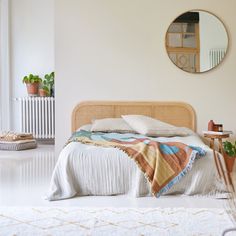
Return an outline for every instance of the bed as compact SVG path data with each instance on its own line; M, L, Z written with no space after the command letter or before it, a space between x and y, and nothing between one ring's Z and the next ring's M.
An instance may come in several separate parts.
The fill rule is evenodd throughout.
M71 142L63 148L61 152L53 173L47 197L48 200L57 200L70 198L75 196L94 195L107 195L128 194L136 197L151 196L151 192L150 185L142 172L131 158L124 152L116 148L95 146L77 142ZM213 154L211 149L203 143L200 137L195 133L196 129L196 116L192 107L188 104L180 102L117 102L113 101L105 102L91 101L78 104L74 109L72 115L72 132L74 132L84 125L89 124L93 120L105 118L118 118L123 115L136 114L148 116L165 122L178 127L185 127L192 131L191 135L180 137L159 137L155 140L159 142L180 142L189 145L194 145L200 147L206 151L205 157L195 161L191 170L177 183L168 190L165 194L206 195L216 195L224 190L221 183L217 177L216 169L213 162Z

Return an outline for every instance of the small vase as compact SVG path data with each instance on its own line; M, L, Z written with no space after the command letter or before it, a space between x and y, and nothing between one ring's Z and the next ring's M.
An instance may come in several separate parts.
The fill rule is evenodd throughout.
M213 120L210 120L208 123L208 131L213 131L214 124Z

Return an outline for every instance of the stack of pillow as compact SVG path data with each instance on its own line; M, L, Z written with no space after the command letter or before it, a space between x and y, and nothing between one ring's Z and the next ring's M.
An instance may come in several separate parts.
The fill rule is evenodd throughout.
M150 117L142 115L122 115L122 118L110 118L98 119L94 120L91 125L87 125L80 127L80 130L88 130L94 132L105 132L128 133L136 133L141 134L146 136L157 137L165 137L182 136L186 136L194 134L190 129L183 127L177 127L172 125Z
M8 131L10 132L4 132L1 134L0 135L0 150L17 151L19 150L32 149L37 147L37 143L32 134L26 133L19 133Z

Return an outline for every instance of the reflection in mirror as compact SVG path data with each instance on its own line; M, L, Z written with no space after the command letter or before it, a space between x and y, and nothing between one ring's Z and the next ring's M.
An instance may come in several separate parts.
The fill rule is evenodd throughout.
M169 27L166 34L166 47L169 57L174 64L180 68L185 71L194 73L207 71L217 66L222 61L225 56L228 46L228 36L225 28L222 22L215 16L205 11L190 11L181 15L174 20Z

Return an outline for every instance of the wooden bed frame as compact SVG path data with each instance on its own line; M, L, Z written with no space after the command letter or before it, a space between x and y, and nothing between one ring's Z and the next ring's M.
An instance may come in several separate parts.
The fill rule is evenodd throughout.
M95 119L110 118L116 118L121 117L121 115L133 114L146 115L177 126L186 127L196 131L196 118L194 110L191 105L181 102L149 102L113 101L90 101L79 103L74 109L72 115L72 132L76 131L80 126L91 123L91 121Z

